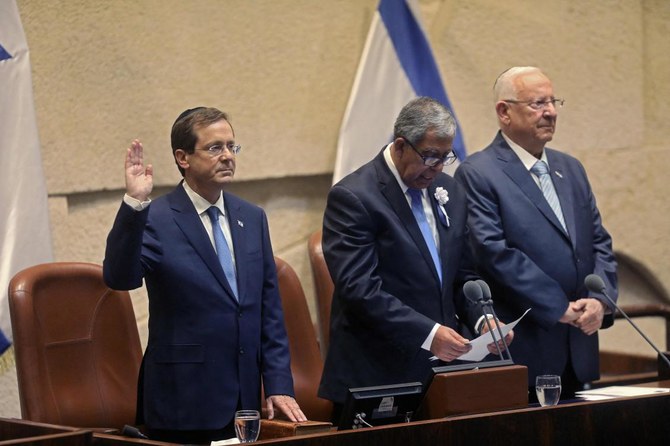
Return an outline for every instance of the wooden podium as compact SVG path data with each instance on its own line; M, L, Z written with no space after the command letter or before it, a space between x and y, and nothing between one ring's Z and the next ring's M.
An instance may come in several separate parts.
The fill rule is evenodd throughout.
M508 365L506 366L475 369L435 374L426 394L419 415L418 419L433 419L456 415L495 411L497 410L527 408L528 402L527 366Z

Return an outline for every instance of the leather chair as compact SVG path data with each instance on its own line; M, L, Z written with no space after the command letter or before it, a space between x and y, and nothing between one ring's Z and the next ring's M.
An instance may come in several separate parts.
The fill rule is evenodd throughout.
M279 288L284 314L285 324L288 336L291 359L291 368L296 399L308 419L320 421L330 421L332 409L332 402L317 397L317 392L321 377L323 366L316 335L302 286L295 272L289 264L279 258L275 257Z
M22 419L53 424L102 429L120 429L126 424L135 424L137 384L142 352L135 316L128 291L112 291L103 282L101 266L87 263L47 263L27 268L15 275L9 285L9 304L13 335Z
M325 358L329 343L329 333L331 306L334 286L324 258L321 241L322 239L322 231L320 230L310 236L308 242L308 252L313 275L313 279L315 287L316 303L315 301L318 314L318 321L320 345L322 357Z

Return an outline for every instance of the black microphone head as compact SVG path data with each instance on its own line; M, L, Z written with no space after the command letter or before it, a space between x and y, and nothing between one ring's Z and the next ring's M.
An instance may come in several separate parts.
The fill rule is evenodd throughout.
M476 282L481 289L482 293L484 299L487 300L491 299L491 293L490 288L487 283L483 280L480 279L476 281Z
M133 426L128 425L124 425L122 429L122 435L128 437L133 438L148 439L148 437L142 433L139 429Z
M474 281L469 281L464 284L463 289L465 296L470 302L477 303L481 301L483 296L482 292L482 288Z
M594 274L589 274L585 279L584 283L588 290L595 293L604 293L606 287L602 279L598 275Z

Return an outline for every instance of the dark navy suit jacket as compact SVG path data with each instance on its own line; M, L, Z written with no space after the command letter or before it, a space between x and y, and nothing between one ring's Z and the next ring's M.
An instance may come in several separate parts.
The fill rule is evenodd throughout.
M144 277L149 297L149 338L143 361L138 393L140 410L137 420L154 429L202 430L219 429L231 422L239 401L243 408L259 409L261 396L261 376L266 395L281 394L293 395L288 346L278 289L275 266L266 217L262 209L224 192L224 201L232 235L238 278L239 303L233 296L215 251L200 218L182 186L180 184L174 191L153 201L147 209L137 212L127 205L122 204L108 238L103 270L106 283L113 289L133 289L141 286Z
M565 232L530 173L499 132L492 144L482 151L469 156L458 168L455 177L467 190L469 215L468 219L477 265L491 288L496 310L501 319L508 322L519 317L528 307L533 309L515 329L515 337L510 350L516 363L527 365L529 369L529 384L533 385L537 374L562 374L569 357L577 377L583 383L599 378L598 346L597 334L588 337L577 328L558 322L571 301L589 296L583 281L588 274L595 273L605 281L608 294L615 300L617 296L616 264L612 250L611 238L601 223L601 218L584 169L580 162L567 154L545 148L552 179L562 208L567 228ZM612 316L606 316L603 327L611 325Z
M443 281L441 285L431 256L405 196L385 161L382 152L371 161L335 185L329 193L323 228L323 251L335 288L332 305L330 343L318 396L343 404L350 387L381 385L426 380L434 363L429 360L433 353L420 348L436 322L455 329L459 328L458 316L471 326L477 318L477 309L470 305L462 295L462 284L467 280L477 278L469 267L471 260L467 243L465 193L449 175L440 173L428 190L440 238L440 252ZM450 218L450 227L439 216L434 194L436 187L444 187L450 196L445 208Z

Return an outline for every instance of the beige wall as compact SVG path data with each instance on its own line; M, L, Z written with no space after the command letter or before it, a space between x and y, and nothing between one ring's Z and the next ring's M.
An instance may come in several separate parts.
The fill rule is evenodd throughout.
M49 196L51 222L56 260L102 262L106 235L123 193L123 159L125 146L136 136L143 140L161 194L180 179L169 149L169 127L183 109L202 104L216 106L230 112L238 139L243 145L234 192L265 207L268 213L275 252L297 268L309 299L314 295L306 251L307 236L319 228L334 161L337 135L376 0L195 0L94 1L88 0L17 0L31 53L36 106ZM510 65L528 64L540 66L552 77L557 95L566 99L553 146L581 158L589 173L605 223L615 239L615 248L644 265L666 290L670 289L670 257L666 255L670 210L665 174L669 166L670 64L670 3L666 0L564 0L556 2L477 0L420 0L420 4L431 43L470 152L481 149L493 138L496 127L490 88L496 76ZM19 416L12 372L0 376L0 416ZM142 291L135 294L136 310L145 339L146 302Z

